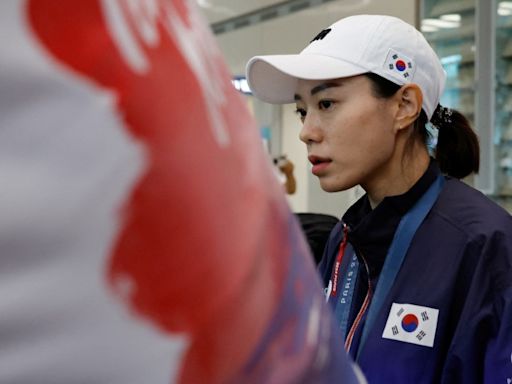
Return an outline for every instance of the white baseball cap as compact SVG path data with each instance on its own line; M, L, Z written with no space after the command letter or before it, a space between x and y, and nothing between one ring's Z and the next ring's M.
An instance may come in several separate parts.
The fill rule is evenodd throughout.
M250 59L246 68L248 83L254 95L264 101L277 104L293 103L298 79L323 80L347 77L372 72L399 85L413 83L419 86L423 94L423 108L430 120L439 102L445 83L446 75L437 56L422 34L411 25L395 17L378 15L358 15L344 18L320 32L300 54L257 56Z

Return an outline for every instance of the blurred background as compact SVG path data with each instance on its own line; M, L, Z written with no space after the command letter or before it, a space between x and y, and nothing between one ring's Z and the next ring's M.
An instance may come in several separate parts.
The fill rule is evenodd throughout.
M439 56L448 75L446 88L441 101L444 106L456 108L468 116L479 136L481 145L481 169L479 174L464 180L512 212L512 41L512 1L482 0L278 0L196 0L212 29L233 76L233 84L243 95L260 128L262 142L272 159L284 155L294 164L297 192L286 196L293 212L317 212L339 217L363 192L359 187L335 194L326 194L321 190L315 177L310 173L305 146L298 139L300 123L294 112L294 105L276 106L261 102L252 96L245 80L245 65L251 56L263 54L296 53L303 49L318 32L340 18L355 14L386 14L396 16L414 25L423 32Z

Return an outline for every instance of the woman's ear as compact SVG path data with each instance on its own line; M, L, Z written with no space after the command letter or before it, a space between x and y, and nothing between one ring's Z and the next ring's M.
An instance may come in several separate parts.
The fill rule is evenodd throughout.
M395 95L398 99L399 106L395 117L397 130L409 127L418 117L421 111L423 98L421 90L417 84L406 84L400 88L400 90Z

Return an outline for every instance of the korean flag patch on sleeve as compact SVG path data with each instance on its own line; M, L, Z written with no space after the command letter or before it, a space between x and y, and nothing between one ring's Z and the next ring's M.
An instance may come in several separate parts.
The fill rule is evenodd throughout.
M405 304L393 303L384 330L382 337L388 339L410 343L428 347L433 347L437 325L439 310L434 308L419 306L411 304Z

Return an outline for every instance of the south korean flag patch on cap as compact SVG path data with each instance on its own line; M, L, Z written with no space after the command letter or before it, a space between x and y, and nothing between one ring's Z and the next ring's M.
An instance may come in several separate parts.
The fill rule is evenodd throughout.
M402 54L392 49L389 49L385 64L384 63L385 70L391 72L394 76L402 78L403 81L409 82L413 80L415 70L415 66L413 60Z
M439 310L434 308L419 306L411 304L403 304L393 303L384 330L382 337L388 339L415 344L427 347L433 347L437 325Z

